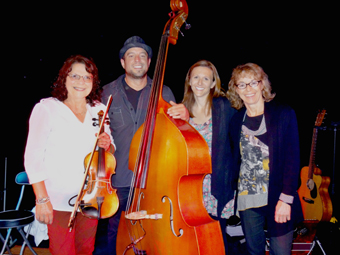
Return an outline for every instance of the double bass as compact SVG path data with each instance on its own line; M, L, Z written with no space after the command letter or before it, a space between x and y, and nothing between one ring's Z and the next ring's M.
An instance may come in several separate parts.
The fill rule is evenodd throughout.
M170 19L165 26L161 40L151 91L145 122L136 132L131 143L129 155L129 168L134 170L130 193L126 209L121 216L117 237L117 254L188 254L192 255L199 254L225 254L221 229L218 221L213 220L208 214L203 203L202 183L206 174L211 173L211 161L208 146L203 137L191 126L185 121L173 118L166 114L167 110L171 105L162 99L162 89L169 42L174 45L177 41L180 27L185 23L188 15L188 6L184 0L172 0L170 4L172 11L170 15Z

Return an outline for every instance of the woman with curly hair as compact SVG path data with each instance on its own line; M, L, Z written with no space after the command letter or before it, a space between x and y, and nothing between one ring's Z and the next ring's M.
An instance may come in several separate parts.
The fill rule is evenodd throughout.
M47 224L50 243L49 248L52 254L91 254L94 248L97 220L87 218L78 212L73 231L69 233L68 223L73 207L69 205L69 200L78 193L84 178L84 159L93 149L98 131L98 127L93 126L92 118L97 118L99 110L105 110L105 106L99 102L101 98L97 68L93 61L80 55L76 55L67 59L61 69L53 88L52 97L43 99L33 107L29 122L29 131L25 153L25 167L36 197L36 218L39 222ZM113 153L113 142L108 125L105 125L105 131L99 135L98 146Z
M233 117L229 128L235 178L238 178L238 188L237 206L241 219L242 228L245 235L247 247L250 254L265 254L265 245L266 237L264 229L266 225L270 246L270 254L291 254L291 248L294 225L303 220L300 201L297 192L300 167L298 126L294 110L288 106L277 102L273 99L275 94L271 92L271 86L267 75L260 66L252 63L236 66L233 72L228 87L227 95L233 107L240 110Z

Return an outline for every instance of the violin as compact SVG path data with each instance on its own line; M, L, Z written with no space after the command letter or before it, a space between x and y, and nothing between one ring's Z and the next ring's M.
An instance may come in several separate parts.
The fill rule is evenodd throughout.
M86 167L83 184L79 192L70 218L68 226L71 232L74 220L78 207L84 216L93 219L104 219L110 217L117 212L119 205L119 200L115 189L112 188L111 181L111 176L115 174L116 160L114 156L110 153L101 148L96 149L99 135L104 132L104 124L108 124L106 120L106 115L112 101L112 96L109 99L105 115L103 111L98 112L98 119L94 119L100 123L94 123L95 126L99 125L99 130L94 148L94 150L85 157L84 164Z

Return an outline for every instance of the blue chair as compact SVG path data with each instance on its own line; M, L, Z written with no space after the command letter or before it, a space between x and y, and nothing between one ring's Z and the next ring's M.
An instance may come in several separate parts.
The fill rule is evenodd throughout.
M15 180L16 184L22 185L19 199L15 210L7 210L0 213L0 229L7 229L6 240L0 233L0 239L2 240L3 244L0 255L4 255L3 254L6 248L10 255L11 254L10 249L8 243L12 229L17 229L23 239L23 243L22 248L20 254L23 254L24 248L26 244L34 255L38 254L34 251L27 238L29 230L26 237L23 228L30 224L34 221L35 216L33 212L25 210L19 210L20 205L23 197L25 185L30 185L27 175L25 171L24 171L17 174Z

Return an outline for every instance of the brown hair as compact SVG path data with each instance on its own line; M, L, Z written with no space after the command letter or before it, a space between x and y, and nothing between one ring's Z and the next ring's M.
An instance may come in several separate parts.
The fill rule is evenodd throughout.
M190 117L194 117L192 113L192 108L195 102L194 94L191 88L190 83L191 74L192 70L196 67L206 67L212 70L213 75L213 79L216 83L215 85L210 91L207 104L208 109L210 112L212 105L212 98L214 97L225 96L225 94L221 86L221 81L216 68L210 61L204 60L200 60L190 67L189 71L187 73L185 81L184 95L182 103L183 103L188 110L190 115Z
M65 86L67 76L72 70L73 64L78 63L84 64L87 72L93 74L93 85L92 90L86 99L88 103L92 106L98 101L99 103L101 100L101 89L99 85L100 83L98 75L98 70L95 64L92 59L89 59L81 55L76 55L68 58L64 63L61 69L60 69L58 77L53 87L52 96L56 98L61 101L66 100L68 96L67 93L66 84Z
M275 97L275 93L270 92L272 91L270 80L269 82L268 76L261 67L256 64L252 63L245 63L247 64L240 65L233 69L232 75L228 85L228 90L226 94L233 108L239 109L244 106L243 100L241 99L236 91L237 86L236 85L237 81L241 78L250 76L257 80L261 80L263 87L262 95L265 102L269 102Z

